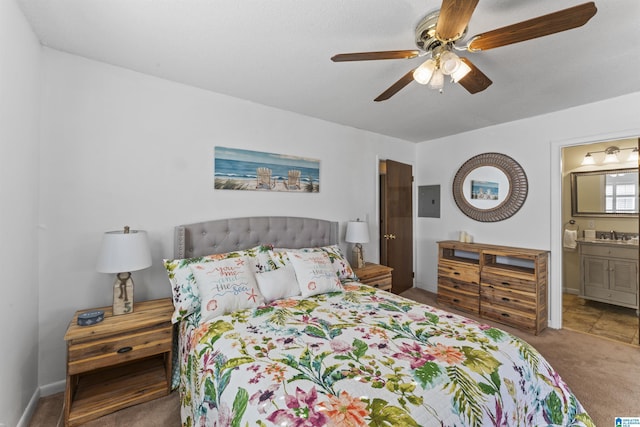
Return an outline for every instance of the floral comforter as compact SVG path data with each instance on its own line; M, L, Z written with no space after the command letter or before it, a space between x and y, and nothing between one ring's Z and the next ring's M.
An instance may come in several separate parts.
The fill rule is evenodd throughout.
M525 342L505 332L447 312L359 284L347 284L344 292L334 292L305 299L298 297L275 301L269 305L222 316L202 325L181 322L180 349L180 389L183 426L475 426L594 425L588 415L564 382L537 351Z

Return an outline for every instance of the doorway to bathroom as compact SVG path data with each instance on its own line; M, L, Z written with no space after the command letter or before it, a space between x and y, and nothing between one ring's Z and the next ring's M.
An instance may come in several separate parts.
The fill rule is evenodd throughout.
M567 146L561 148L562 184L562 326L566 328L627 343L638 345L640 328L638 317L639 308L638 269L639 258L638 239L639 228L638 207L638 137L601 142ZM577 177L590 177L584 180L580 189L576 185ZM587 190L581 194L577 190Z

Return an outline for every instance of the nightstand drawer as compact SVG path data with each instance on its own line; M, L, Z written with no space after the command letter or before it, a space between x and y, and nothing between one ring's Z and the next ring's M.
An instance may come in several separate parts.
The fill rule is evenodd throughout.
M390 288L392 284L392 279L391 275L387 274L385 275L368 278L366 284L368 284L374 287L381 288L389 287Z
M171 351L172 343L172 324L168 324L132 333L110 336L78 343L71 343L68 348L68 375L72 375L135 360L162 353Z

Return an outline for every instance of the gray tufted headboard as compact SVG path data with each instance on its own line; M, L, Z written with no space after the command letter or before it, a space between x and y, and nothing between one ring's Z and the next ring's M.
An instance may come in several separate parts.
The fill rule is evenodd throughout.
M338 223L319 219L292 217L248 217L214 220L184 225L175 227L174 246L174 258L187 258L250 248L260 244L271 244L277 247L295 248L325 246L338 243Z

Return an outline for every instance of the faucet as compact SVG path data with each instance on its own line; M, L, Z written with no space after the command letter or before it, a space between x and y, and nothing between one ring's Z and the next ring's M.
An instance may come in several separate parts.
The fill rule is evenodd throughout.
M615 231L611 229L610 234L612 240L617 240L617 235Z

